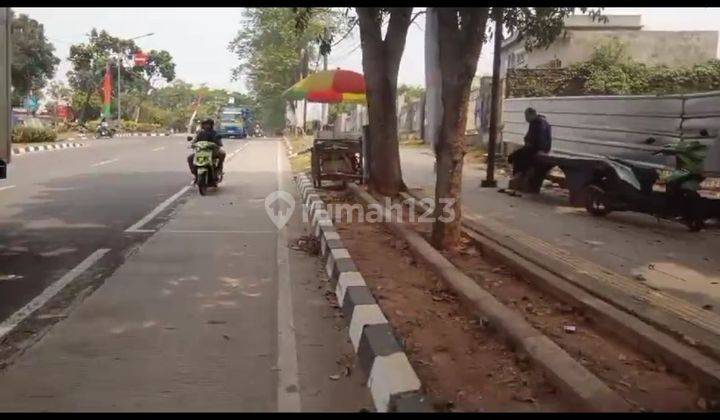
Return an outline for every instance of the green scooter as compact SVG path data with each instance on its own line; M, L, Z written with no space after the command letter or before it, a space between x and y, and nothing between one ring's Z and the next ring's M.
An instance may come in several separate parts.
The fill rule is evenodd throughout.
M216 143L205 141L200 141L193 144L192 147L195 150L193 163L197 170L197 177L196 182L200 195L206 195L207 187L217 187L223 177L223 173L218 171L219 159L213 159L213 153L218 147ZM192 140L192 137L188 137L188 141Z

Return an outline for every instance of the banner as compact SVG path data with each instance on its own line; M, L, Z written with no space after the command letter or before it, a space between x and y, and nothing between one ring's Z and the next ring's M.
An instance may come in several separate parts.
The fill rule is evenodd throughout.
M110 119L110 111L112 96L112 74L108 65L106 72L103 83L103 94L104 98L103 103L103 115L106 119Z

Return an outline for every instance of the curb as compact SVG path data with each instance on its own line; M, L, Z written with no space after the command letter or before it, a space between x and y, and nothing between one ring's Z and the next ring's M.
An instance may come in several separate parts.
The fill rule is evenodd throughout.
M84 144L80 143L68 142L61 142L63 143L41 145L37 146L33 146L19 147L12 148L12 155L19 155L36 152L54 150L70 148L84 147ZM71 141L74 139L68 139Z
M555 343L529 324L522 316L505 306L445 258L417 233L397 223L385 222L394 233L407 242L411 251L416 257L429 265L435 273L454 291L476 316L486 319L510 344L524 352L534 364L542 369L550 380L565 394L587 409L596 412L630 411L630 405L602 381L589 371ZM384 209L380 203L354 183L348 183L348 187L359 199L367 204L375 204Z
M337 232L322 200L305 173L296 176L297 186L303 202L303 215L309 223L312 235L321 241L321 256L327 258L325 267L345 319L349 321L349 336L361 367L368 376L367 385L370 390L375 407L378 412L433 412L425 396L421 393L421 383L405 354L394 335L390 325L343 244Z
M174 134L167 133L119 133L114 136L117 137L149 137L166 136L170 136ZM175 133L176 136L178 134L176 133Z
M700 386L700 392L711 408L720 406L718 399L720 392L720 363L632 315L591 294L538 265L467 226L463 226L463 231L481 248L483 253L502 262L524 276L532 279L533 285L564 302L581 308L594 318L601 321L596 325L605 325L605 330L616 338L637 349L648 356L661 359L670 370L696 381ZM409 193L400 193L402 198L416 201L420 207L424 205L416 195Z

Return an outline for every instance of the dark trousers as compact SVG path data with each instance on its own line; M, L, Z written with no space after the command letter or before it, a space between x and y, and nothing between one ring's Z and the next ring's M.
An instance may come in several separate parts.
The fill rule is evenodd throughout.
M508 162L513 165L513 175L521 174L527 171L531 166L533 162L534 158L537 153L536 149L524 146L512 153L508 157Z
M219 160L217 171L221 172L223 171L223 167L226 154L224 150L220 149L215 149L213 152L213 157ZM187 160L191 173L195 176L197 176L197 169L194 164L194 152L188 156Z

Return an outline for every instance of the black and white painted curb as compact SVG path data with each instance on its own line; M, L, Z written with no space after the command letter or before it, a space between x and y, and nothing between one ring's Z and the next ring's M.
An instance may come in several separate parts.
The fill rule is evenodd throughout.
M114 137L148 137L169 136L173 135L176 136L181 136L181 134L175 133L176 134L164 133L119 133L114 135L116 136Z
M20 155L28 153L44 151L71 148L83 147L85 145L81 143L67 142L62 142L54 144L34 145L20 147L12 147L12 155Z
M427 412L432 411L426 398L421 391L421 383L404 352L395 337L390 325L354 263L348 251L344 246L322 199L306 174L298 174L297 185L303 201L303 210L310 225L311 233L320 240L321 256L326 259L326 270L345 319L349 321L349 336L361 366L368 376L367 384L370 389L376 410L380 412Z

